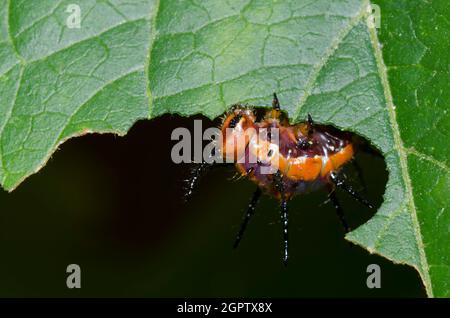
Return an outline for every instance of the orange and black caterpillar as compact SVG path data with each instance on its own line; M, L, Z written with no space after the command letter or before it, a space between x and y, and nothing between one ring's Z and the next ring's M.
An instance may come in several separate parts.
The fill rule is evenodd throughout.
M307 121L293 125L289 124L288 119L282 111L275 92L271 109L267 110L262 118L258 120L254 109L238 104L232 106L230 111L226 115L221 126L222 135L220 153L224 160L231 159L239 173L257 184L257 188L252 197L235 241L234 247L238 246L259 199L263 192L276 198L280 201L280 207L283 230L283 239L284 247L283 262L287 265L288 255L288 212L287 203L293 196L324 187L328 189L329 197L335 208L345 231L350 231L334 191L336 187L340 187L360 202L371 208L371 204L355 192L352 187L346 185L337 174L341 168L353 159L354 150L353 134L341 131L331 126L316 124L309 114ZM188 185L187 196L191 195L198 180L203 172L213 164L203 162L193 169L193 173ZM265 138L261 140L259 132L262 128L268 131ZM275 128L278 134L276 144L270 132ZM261 169L275 167L274 173L266 173ZM237 142L238 137L243 139L243 142ZM257 160L249 160L251 156Z

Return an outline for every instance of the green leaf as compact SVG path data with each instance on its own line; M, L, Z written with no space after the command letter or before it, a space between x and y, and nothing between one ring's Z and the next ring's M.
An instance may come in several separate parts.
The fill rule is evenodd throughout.
M66 7L74 1L43 0L39 1L1 1L0 8L0 179L4 189L12 190L25 178L40 169L60 144L69 138L91 132L108 132L123 135L139 118L152 118L169 112L187 116L200 113L212 118L219 116L233 103L246 102L262 106L270 104L272 92L276 91L293 122L301 121L310 112L318 122L329 123L364 136L384 154L389 172L384 201L376 215L367 223L349 234L348 239L395 262L414 266L420 274L429 296L449 296L449 202L445 192L449 187L446 139L449 123L444 103L448 102L448 10L443 1L433 1L433 5L407 0L381 3L383 53L375 29L367 27L368 2L360 0L262 1L189 0L184 1L114 0L105 1L77 0L82 15L81 28L68 28Z
M384 221L379 212L366 224L349 235L350 239L381 254L396 260L393 256L404 254L412 255L416 248L407 241L396 247L397 242L406 238L403 233L412 225L418 246L418 261L415 266L420 272L429 296L450 297L450 214L448 210L450 203L448 192L450 185L450 172L448 166L448 132L450 128L450 119L447 113L450 96L450 54L450 24L448 20L450 9L446 1L432 1L428 3L420 1L375 1L380 5L382 22L381 21L380 40L383 45L383 55L386 68L381 74L384 82L386 96L392 119L397 152L400 159L400 170L404 199L397 212L393 213ZM380 65L384 68L380 52L376 52ZM387 82L386 71L388 76L390 87Z
M81 28L67 28L66 21L71 14L66 12L67 6L75 1L63 1L47 0L43 1L1 1L0 8L1 29L0 36L0 91L2 96L0 110L0 138L1 152L0 179L5 189L12 190L26 177L40 169L59 145L68 138L89 132L110 132L124 134L137 119L148 117L149 102L146 90L146 63L149 53L150 25L149 21L151 14L155 12L154 3L150 1L76 1L81 9L82 17Z

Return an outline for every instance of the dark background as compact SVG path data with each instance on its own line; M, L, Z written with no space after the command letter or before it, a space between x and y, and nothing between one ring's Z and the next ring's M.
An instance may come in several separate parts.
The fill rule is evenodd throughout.
M247 180L231 180L234 174L233 168L216 169L206 176L190 202L183 202L183 179L189 175L189 166L173 164L169 154L174 143L169 138L175 127L193 127L193 119L167 115L155 120L137 122L125 137L95 134L69 140L54 155L43 170L28 179L12 193L0 192L0 296L7 297L82 297L100 296L127 297L218 297L426 297L418 275L413 268L392 263L344 240L342 228L331 204L326 202L326 194L322 192L296 197L290 204L290 263L286 269L281 262L282 246L278 207L273 198L263 198L239 248L233 251L232 244L243 213L255 186ZM382 159L362 153L357 156L367 184L367 197L377 206L381 205L387 173ZM350 225L355 228L369 219L373 213L340 191L340 198ZM66 288L66 266L72 263L81 265L82 289L76 290ZM373 263L381 266L381 289L366 288L367 266ZM218 123L203 118L204 128Z

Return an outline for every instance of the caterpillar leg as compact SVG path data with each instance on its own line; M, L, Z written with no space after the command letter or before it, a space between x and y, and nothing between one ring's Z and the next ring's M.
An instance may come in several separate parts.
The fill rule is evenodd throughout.
M276 93L273 93L272 109L273 108L275 110L280 110L280 104L277 96Z
M367 200L361 196L350 186L346 184L343 180L338 177L336 173L332 172L330 175L330 179L333 184L337 187L340 188L346 192L356 200L371 209L373 209L373 205Z
M344 215L343 210L337 198L336 193L330 186L329 192L329 196L330 200L334 207L336 211L338 217L344 229L345 233L347 233L350 231L350 227L349 227Z
M204 174L212 168L213 164L205 162L195 164L193 168L191 169L191 173L190 177L186 180L186 185L185 200L188 201L191 197L193 193L198 186L199 181Z
M252 196L251 200L249 204L243 220L239 231L236 237L233 247L237 248L241 240L249 222L255 211L256 206L260 198L262 193L261 189L258 186Z
M285 266L287 266L288 258L288 221L288 212L287 201L285 193L284 185L283 185L281 173L278 171L275 175L274 181L276 189L280 192L280 209L282 225L283 241L283 262Z

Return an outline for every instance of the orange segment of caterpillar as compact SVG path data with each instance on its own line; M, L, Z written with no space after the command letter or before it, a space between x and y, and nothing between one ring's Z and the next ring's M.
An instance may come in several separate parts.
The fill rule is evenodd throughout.
M263 117L259 119L254 109L240 104L234 105L224 118L221 127L222 136L220 150L223 161L234 163L236 169L242 176L246 176L258 186L253 194L240 229L237 235L234 246L238 246L261 195L265 193L279 200L282 223L283 237L283 262L287 265L288 255L288 209L287 202L295 196L324 187L328 189L330 198L337 211L345 231L350 230L344 217L334 189L339 186L358 201L371 208L371 204L344 182L339 176L339 170L353 159L355 150L351 133L339 130L332 126L315 123L309 114L305 122L291 125L282 110L275 92L271 108L266 110Z

